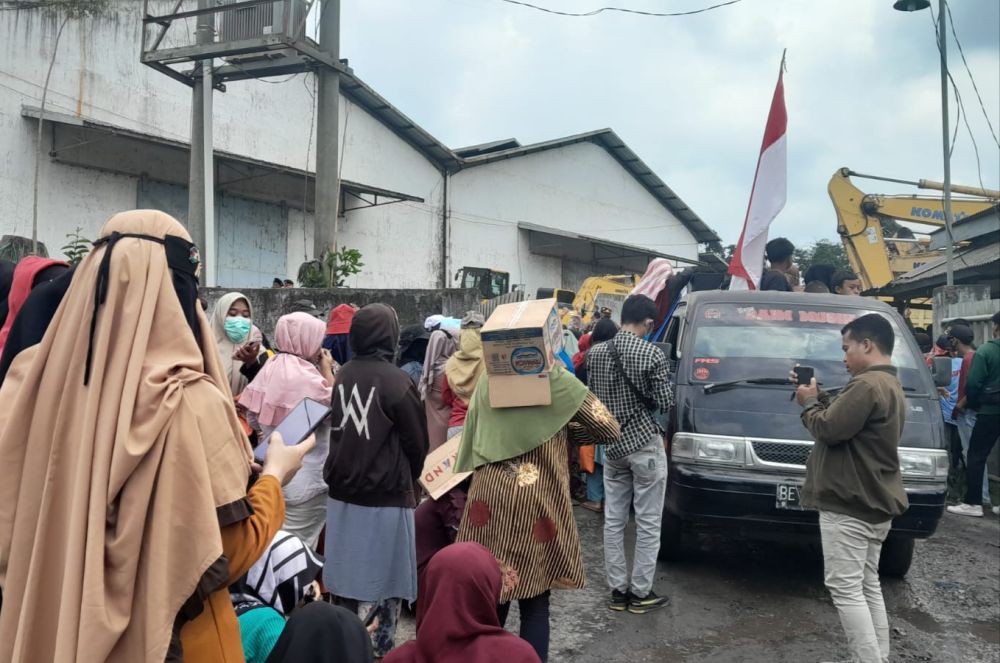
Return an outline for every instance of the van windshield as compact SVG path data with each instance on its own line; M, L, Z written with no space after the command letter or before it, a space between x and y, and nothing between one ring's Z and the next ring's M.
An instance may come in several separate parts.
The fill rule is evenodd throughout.
M692 327L693 335L689 378L695 382L717 382L752 377L784 377L795 363L815 368L817 380L827 389L842 386L849 378L844 365L840 329L851 320L870 311L825 306L749 306L720 303L714 303L697 309ZM913 353L895 322L890 319L897 339L892 358L903 386L919 392L927 391L919 372L926 369Z

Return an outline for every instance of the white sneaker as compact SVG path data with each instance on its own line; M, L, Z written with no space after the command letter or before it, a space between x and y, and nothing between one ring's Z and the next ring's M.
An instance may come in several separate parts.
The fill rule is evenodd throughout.
M1000 506L994 506L992 509L993 514L996 515L1000 516Z
M983 517L983 510L981 505L972 505L961 503L957 505L947 507L947 512L959 515L975 517Z

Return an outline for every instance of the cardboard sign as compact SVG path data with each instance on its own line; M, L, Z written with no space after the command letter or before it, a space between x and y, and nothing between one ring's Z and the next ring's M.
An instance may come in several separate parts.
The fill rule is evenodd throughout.
M450 439L427 456L419 482L430 496L435 501L470 476L472 472L457 473L453 472L462 437L460 433Z

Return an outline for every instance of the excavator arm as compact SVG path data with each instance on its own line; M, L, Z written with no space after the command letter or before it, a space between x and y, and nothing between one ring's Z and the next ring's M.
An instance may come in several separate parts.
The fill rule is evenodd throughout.
M916 239L906 227L897 237L884 237L881 218L938 227L944 226L944 211L942 198L919 196L865 194L854 185L850 177L857 174L843 167L835 173L829 182L828 191L837 215L839 233L852 268L861 280L864 290L880 288L899 276L939 256L940 252L926 249L926 240ZM951 186L953 192L979 196L978 200L952 199L952 211L955 221L995 206L1000 198L1000 192L961 186ZM931 189L940 189L943 185L930 181L908 182L886 178L875 178Z

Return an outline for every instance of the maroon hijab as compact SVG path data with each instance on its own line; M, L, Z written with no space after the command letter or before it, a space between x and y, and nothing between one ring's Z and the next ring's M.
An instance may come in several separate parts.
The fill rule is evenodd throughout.
M497 606L501 591L501 573L497 561L486 548L476 543L464 542L445 547L432 558L419 584L419 594L423 608L417 620L417 638L394 650L384 659L385 663L539 663L540 659L527 642L503 629L499 624Z

